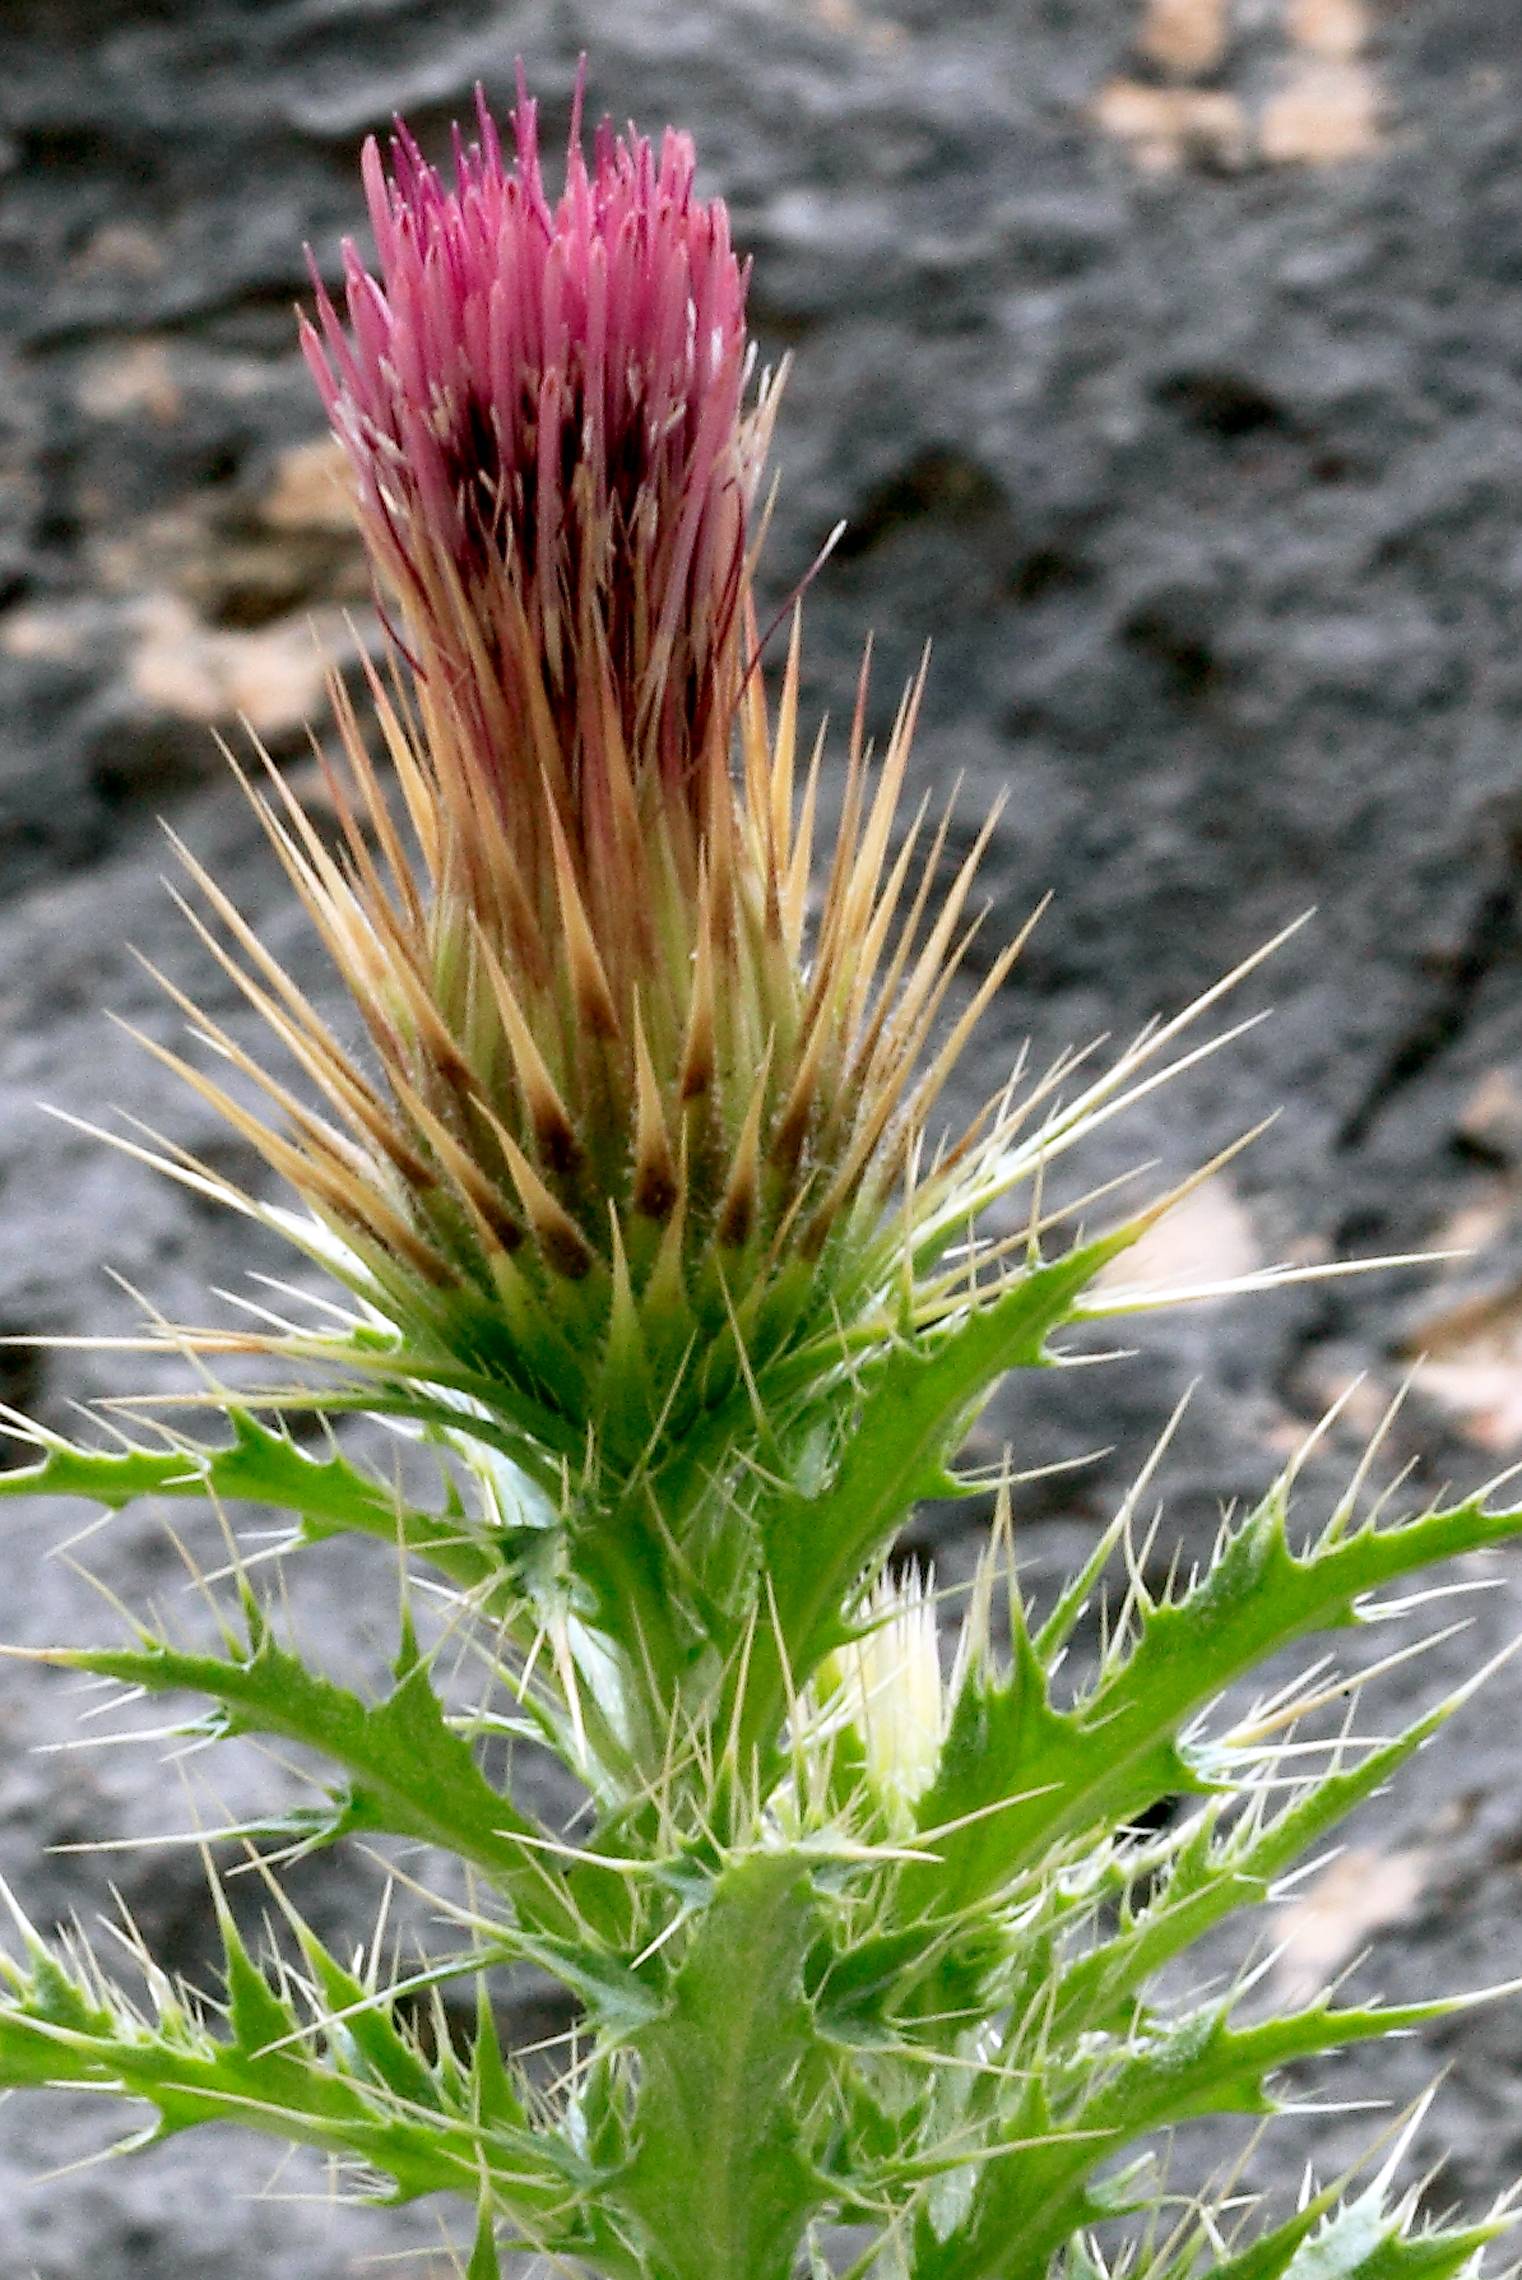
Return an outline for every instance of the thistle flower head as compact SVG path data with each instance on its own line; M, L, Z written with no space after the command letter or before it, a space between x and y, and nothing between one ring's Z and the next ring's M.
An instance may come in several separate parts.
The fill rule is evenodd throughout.
M862 675L837 843L814 908L813 833L820 750L799 755L797 625L780 685L768 693L759 661L747 529L775 392L745 409L744 283L721 204L696 197L690 144L598 133L588 167L574 121L565 190L552 205L541 178L534 108L520 89L510 164L485 106L448 188L399 125L388 174L373 144L364 159L379 270L345 251L347 325L324 291L305 346L352 474L363 532L400 610L389 673L370 671L366 718L335 680L342 758L329 770L336 850L282 784L259 804L275 846L358 1007L370 1052L350 1053L203 875L224 938L218 953L295 1058L304 1092L240 1056L280 1112L270 1125L214 1095L317 1214L339 1267L397 1340L397 1374L462 1390L564 1462L597 1456L619 1469L726 1408L771 1400L778 1370L839 1369L843 1329L900 1290L908 1254L894 1199L955 1225L947 1198L1001 1139L997 1115L917 1179L927 1112L1012 951L993 961L969 1010L933 1058L926 1049L974 924L963 923L977 850L937 904L933 878L944 837L894 833L918 695L910 691L873 774ZM204 1016L201 1035L241 1055Z

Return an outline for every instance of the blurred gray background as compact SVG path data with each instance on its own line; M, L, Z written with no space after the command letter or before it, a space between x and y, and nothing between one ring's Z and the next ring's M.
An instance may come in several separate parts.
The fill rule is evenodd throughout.
M1359 1252L1462 1246L1465 1259L1142 1323L1133 1360L1012 1391L981 1436L1030 1467L1104 1447L1093 1465L1021 1492L1022 1543L1037 1587L1089 1537L1187 1383L1198 1385L1165 1475L1171 1530L1199 1542L1225 1501L1253 1493L1327 1403L1359 1381L1306 1496L1310 1519L1418 1354L1429 1359L1390 1443L1389 1469L1418 1460L1408 1496L1479 1482L1522 1452L1522 35L1511 0L546 0L0 0L0 1334L128 1327L138 1312L114 1274L172 1314L204 1315L206 1287L276 1263L241 1231L36 1110L138 1114L238 1171L240 1155L108 1020L176 1029L128 944L228 1007L160 886L166 816L237 890L279 950L325 987L212 742L244 714L295 772L322 707L319 646L351 660L368 593L292 334L306 240L331 276L342 231L359 227L358 143L399 109L437 150L477 77L504 104L520 52L558 145L578 50L589 50L592 108L696 133L705 188L730 200L764 355L795 354L775 449L783 483L767 575L780 603L840 517L849 534L809 594L808 701L842 717L869 629L884 721L927 635L935 648L917 785L961 789L957 843L1008 793L985 878L1003 935L1047 889L1055 898L964 1079L966 1102L991 1089L1026 1035L1038 1055L1169 1012L1312 903L1318 914L1242 997L1275 1018L1104 1138L1083 1167L1096 1180L1147 1158L1177 1176L1276 1107L1274 1128L1187 1208L1149 1263L1158 1281ZM294 2164L260 2200L272 2156L215 2134L40 2188L24 2181L108 2141L95 2109L36 2100L0 2114L0 2271L38 2280L333 2280L405 2250L424 2277L448 2272L435 2211L331 2214L320 2172ZM1423 1992L1522 1972L1522 1679L1506 1675L1278 1922L1290 1975L1373 1953L1360 1985ZM153 1750L51 1755L79 1708L66 1684L0 1669L0 1862L40 1921L97 1913L113 1875L158 1952L195 1973L208 1952L202 1871L194 1853L46 1851L186 1825L189 1805ZM1424 2150L1449 2159L1435 2198L1481 2200L1522 2169L1522 2014L1514 2005L1371 2062L1397 2102L1449 2065ZM4 1636L21 1643L100 1632L112 1619L51 1549L84 1514L6 1517ZM302 1579L306 1635L343 1668L364 1671L386 1651L386 1563L334 1549ZM64 1420L71 1400L128 1383L130 1363L0 1348L0 1395ZM90 1546L113 1589L173 1604L183 1572L153 1513L135 1513ZM1516 1561L1461 1636L1386 1696L1426 1697L1519 1630ZM363 1933L379 1878L362 1860L300 1882L325 1931ZM1328 2160L1370 2134L1366 2115L1302 2128ZM222 1782L237 1809L271 1777L235 1761ZM965 1568L965 1548L930 1514L945 1573Z

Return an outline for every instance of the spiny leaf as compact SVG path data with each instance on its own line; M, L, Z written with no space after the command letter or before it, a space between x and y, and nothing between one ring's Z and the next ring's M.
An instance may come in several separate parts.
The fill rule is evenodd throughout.
M462 1588L475 1589L502 1577L505 1564L495 1546L466 1529L458 1517L419 1510L336 1450L322 1458L303 1451L290 1436L231 1404L225 1414L234 1436L229 1444L211 1447L185 1439L166 1449L96 1450L35 1428L28 1435L44 1452L35 1464L0 1472L0 1497L43 1495L80 1497L117 1511L147 1496L256 1502L294 1515L300 1540L311 1542L342 1533L365 1533L428 1560Z
M758 1517L774 1614L761 1623L744 1664L741 1705L725 1704L722 1729L736 1731L742 1756L771 1748L790 1693L805 1685L822 1658L843 1636L840 1609L852 1585L917 1501L943 1492L949 1463L997 1381L1010 1370L1042 1364L1051 1332L1071 1316L1079 1296L1104 1266L1139 1238L1140 1221L1019 1276L998 1296L970 1309L953 1327L899 1345L864 1375L853 1423L827 1482L813 1489L792 1489L760 1504Z
M633 2040L644 2070L635 2119L635 2150L619 2194L650 2243L654 2263L674 2280L786 2280L800 2235L821 2190L799 2149L789 2087L812 2042L812 2026L800 1983L813 1912L807 1872L795 1858L779 1853L753 1855L721 1871L676 1973L664 2014Z
M1164 1795L1211 1787L1219 1771L1207 1748L1183 1740L1191 1718L1267 1657L1315 1631L1356 1623L1361 1599L1393 1579L1522 1534L1522 1508L1492 1512L1476 1500L1389 1526L1322 1538L1297 1555L1286 1541L1284 1495L1277 1489L1227 1538L1207 1571L1176 1599L1143 1605L1132 1642L1113 1651L1093 1690L1070 1712L1053 1712L1038 1662L1019 1654L1006 1678L972 1669L955 1710L940 1775L919 1803L919 1824L926 1832L960 1819L966 1825L936 1843L939 1863L904 1870L905 1905L944 1911L1010 1880L1055 1841L1133 1820Z
M473 2249L464 2280L501 2280L501 2267L496 2251L494 2216L490 2203L483 2203L479 2215Z
M440 1846L479 1867L510 1897L526 1922L560 1933L577 1930L578 1918L558 1872L535 1843L542 1832L484 1778L467 1744L448 1725L424 1663L415 1662L388 1697L373 1706L309 1668L265 1631L246 1658L224 1657L182 1650L159 1638L133 1649L51 1649L43 1659L157 1693L183 1691L207 1695L221 1707L224 1732L258 1732L306 1744L344 1769L351 1779L349 1825L405 1835Z
M1509 2231L1512 2220L1504 2212L1474 2226L1411 2230L1414 2196L1393 2208L1385 2200L1388 2172L1363 2194L1349 2202L1339 2180L1315 2194L1292 2217L1239 2245L1241 2229L1235 2231L1228 2251L1220 2249L1220 2211L1207 2208L1183 2245L1172 2239L1163 2252L1107 2266L1094 2252L1091 2240L1082 2234L1065 2245L1055 2268L1061 2280L1108 2280L1126 2269L1138 2280L1221 2280L1448 2280L1474 2266L1488 2244Z
M1211 2258L1211 2280L1448 2280L1471 2266L1487 2245L1510 2228L1504 2215L1470 2227L1434 2229L1415 2234L1408 2229L1408 2209L1389 2210L1378 2184L1349 2203L1333 2208L1334 2193L1319 2194L1305 2210L1223 2259ZM1145 2280L1190 2280L1198 2265L1192 2256L1187 2262L1147 2272Z
M308 1925L300 1933L301 1949L332 2024L328 2031L351 2049L356 2068L408 2103L423 2110L443 2104L435 2074L409 2039L398 2028L388 2000L339 1965Z
M1280 1813L1245 1834L1233 1825L1221 1830L1219 1807L1210 1807L1181 1841L1165 1867L1160 1887L1146 1908L1068 1968L1058 1983L1052 2000L1051 2031L1061 2036L1101 2028L1118 2029L1130 2000L1160 1969L1235 1910L1265 1902L1275 1882L1359 1804L1383 1788L1396 1770L1432 1736L1457 1707L1458 1697L1443 1702L1388 1743L1368 1751L1359 1764L1315 1778Z
M554 2214L570 2205L584 2173L560 2141L497 2128L487 2134L439 2113L422 2114L375 2082L366 2083L317 2060L307 2049L253 2050L215 2038L179 2012L172 2032L155 2028L131 2010L93 1997L56 1962L45 1970L39 1960L30 1974L14 1963L7 1967L8 1990L0 2003L0 2088L73 2083L142 2100L157 2111L161 2134L212 2122L231 2122L366 2164L400 2199L443 2190L478 2200L484 2184L503 2213L522 2212L531 2239L541 2238ZM73 2001L60 2001L60 1982L73 1987Z
M475 2032L471 2055L468 2091L470 2109L485 2128L527 2128L525 2111L504 2061L485 1979L478 1981Z
M236 2048L249 2056L296 2035L300 2027L293 2007L280 1996L253 1960L224 1901L217 1894L217 1911L224 1956L224 1976L228 1998L228 2020Z
M1229 2004L1209 2006L1118 2052L1113 2064L1088 2075L1092 2086L1057 2113L1058 2128L1050 2129L1041 2084L1017 2105L1002 2133L1011 2150L981 2165L966 2219L942 2240L922 2220L910 2272L914 2280L1044 2280L1049 2260L1069 2235L1106 2211L1095 2195L1094 2175L1128 2145L1190 2120L1218 2114L1261 2115L1276 2111L1269 2080L1288 2064L1431 2023L1478 1999L1461 1997L1399 2007L1332 2009L1325 2004L1242 2028L1231 2025ZM1029 2100L1040 2092L1042 2116L1033 2116Z

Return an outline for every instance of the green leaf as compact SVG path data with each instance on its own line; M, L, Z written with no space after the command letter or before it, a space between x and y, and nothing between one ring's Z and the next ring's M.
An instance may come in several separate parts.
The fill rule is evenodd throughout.
M44 1451L36 1464L0 1472L0 1497L44 1495L80 1497L117 1511L148 1495L260 1503L294 1515L306 1542L344 1533L367 1534L429 1561L462 1590L508 1580L500 1546L469 1531L457 1514L438 1515L413 1507L338 1451L321 1458L303 1451L290 1436L234 1405L225 1412L234 1439L219 1448L184 1440L167 1449L94 1450L33 1427L27 1430Z
M342 1768L350 1780L347 1826L387 1831L437 1845L482 1870L512 1902L525 1923L555 1935L578 1935L582 1924L559 1873L537 1842L543 1832L483 1777L466 1742L450 1728L423 1661L414 1661L386 1699L372 1706L307 1666L262 1629L247 1656L223 1656L181 1650L149 1635L138 1648L47 1650L41 1659L158 1693L184 1691L208 1696L221 1707L223 1733L257 1732L305 1744Z
M1110 2280L1110 2271L1129 2268L1138 2280L1231 2280L1447 2280L1474 2267L1488 2245L1509 2232L1515 2219L1503 2211L1476 2226L1411 2230L1415 2194L1392 2207L1385 2198L1391 2175L1408 2142L1403 2131L1391 2160L1373 2184L1353 2201L1344 2198L1345 2179L1337 2180L1313 2195L1291 2218L1242 2242L1244 2224L1230 2226L1228 2249L1220 2246L1227 2213L1206 2203L1194 2228L1180 2247L1175 2236L1161 2253L1119 2261L1110 2269L1097 2257L1091 2237L1079 2234L1064 2247L1054 2267L1061 2280Z
M734 1690L721 1712L717 1730L737 1734L742 1768L753 1753L770 1750L790 1700L844 1635L842 1608L861 1571L892 1537L913 1504L955 1488L946 1470L998 1380L1013 1369L1042 1365L1050 1333L1072 1317L1078 1298L1102 1268L1136 1242L1146 1222L1141 1219L1012 1279L1008 1287L948 1327L903 1343L862 1374L853 1426L826 1481L812 1490L790 1489L760 1502L757 1512L771 1602L738 1669Z
M236 2049L249 2056L297 2035L300 2026L293 2006L277 1992L253 1960L219 1890L213 1891L224 1956L224 1976L228 2000L228 2021Z
M474 2244L465 2280L501 2280L501 2266L496 2252L495 2231L493 2212L489 2203L483 2203L479 2214Z
M1407 2229L1407 2210L1386 2207L1382 2180L1358 2198L1338 2207L1335 2187L1319 2195L1296 2216L1222 2259L1211 2256L1211 2280L1448 2280L1470 2267L1488 2244L1510 2229L1505 2216L1472 2226L1413 2233ZM1198 2266L1192 2254L1167 2267L1148 2270L1144 2280L1188 2280Z
M1432 2023L1483 1997L1459 1997L1400 2007L1332 2009L1324 2004L1239 2029L1231 2024L1229 2003L1202 2008L1120 2051L1112 2065L1092 2071L1093 2086L1057 2111L1054 2125L1040 2078L985 2152L966 2219L942 2240L921 2220L909 2280L1044 2280L1049 2261L1072 2233L1107 2212L1093 2175L1139 2139L1211 2115L1269 2115L1278 2109L1268 2086L1273 2075L1294 2062Z
M1297 1555L1286 1541L1284 1492L1280 1487L1231 1534L1200 1579L1174 1599L1140 1605L1134 1638L1111 1652L1095 1686L1071 1711L1053 1710L1042 1665L1017 1622L1014 1660L1006 1675L973 1666L957 1702L937 1779L919 1802L921 1831L963 1824L934 1843L938 1860L904 1869L898 1903L908 1916L944 1915L1007 1884L1055 1844L1133 1821L1164 1796L1214 1787L1221 1770L1206 1747L1183 1739L1197 1713L1270 1655L1318 1630L1355 1624L1361 1600L1390 1581L1522 1534L1522 1508L1490 1512L1477 1500L1396 1524L1325 1536Z
M397 2026L389 2001L339 1964L308 1926L302 1926L300 1941L303 1955L312 1972L315 1988L323 2000L328 2031L349 2054L349 2069L376 2083L419 2110L439 2109L443 2103L435 2074L413 2043Z
M1179 1835L1160 1870L1149 1865L1145 1872L1159 1881L1148 1905L1063 1971L1050 1998L1050 2031L1055 2038L1123 2027L1132 1999L1163 1967L1236 1910L1265 1902L1276 1880L1306 1855L1356 1806L1376 1794L1469 1696L1468 1686L1435 1707L1390 1742L1368 1751L1359 1764L1309 1780L1288 1806L1262 1824L1221 1826L1222 1805L1213 1804Z
M683 1955L663 2015L633 2039L643 2073L634 2120L634 2151L619 2195L650 2243L653 2265L669 2280L786 2280L806 2220L822 2193L801 2153L789 2090L812 2043L812 2022L801 1988L802 1962L812 1928L811 1892L805 1867L785 1853L751 1855L719 1874Z
M478 1981L476 2022L468 2080L468 2108L484 2128L527 2128L527 2115L504 2060L485 1977Z
M291 2143L303 2143L366 2165L400 2199L444 2190L478 2201L484 2186L502 2213L520 2216L531 2242L544 2238L558 2214L571 2211L590 2180L561 2141L499 2127L485 2132L463 2116L418 2109L377 2081L363 2079L316 2058L307 2047L256 2048L215 2038L161 1986L156 2020L116 1997L93 1970L89 1985L55 1960L32 1934L25 1964L5 1961L0 2006L0 2088L77 2084L143 2101L159 2115L158 2136L211 2122L233 2122ZM258 2032L259 2004L239 1965L244 2027Z

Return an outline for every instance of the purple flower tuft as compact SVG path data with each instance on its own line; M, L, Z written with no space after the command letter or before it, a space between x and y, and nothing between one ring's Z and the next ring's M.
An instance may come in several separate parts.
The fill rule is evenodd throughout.
M668 129L657 154L645 137L597 128L590 170L583 153L578 88L562 197L551 205L540 168L537 113L520 76L511 163L479 93L477 142L455 135L453 188L427 163L410 131L398 122L387 168L373 138L362 160L380 275L344 246L346 328L319 282L317 328L303 324L305 352L353 472L368 542L398 593L416 662L465 708L480 763L500 779L509 753L539 754L574 818L586 795L582 769L607 774L606 739L619 736L636 773L651 763L681 781L734 701L747 523L767 422L741 415L747 370L746 274L733 253L724 203L696 196L691 139Z

